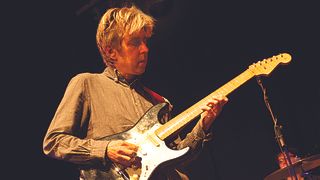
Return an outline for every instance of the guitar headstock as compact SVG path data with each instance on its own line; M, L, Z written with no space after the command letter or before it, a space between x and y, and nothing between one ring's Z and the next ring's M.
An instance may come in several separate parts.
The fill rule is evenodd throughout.
M269 58L268 58L253 64L249 66L249 70L250 70L256 75L269 75L274 69L274 68L280 64L288 64L291 60L291 55L287 53L283 53Z

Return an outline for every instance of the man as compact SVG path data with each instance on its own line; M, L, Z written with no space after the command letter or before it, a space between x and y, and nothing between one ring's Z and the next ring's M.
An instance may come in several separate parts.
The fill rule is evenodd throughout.
M294 167L296 175L296 178L293 174L291 177L287 177L286 180L320 180L320 178L318 170L316 168L318 167L316 161L315 162L316 159L311 160L307 158L303 159L302 160L296 148L289 148L289 150L288 154L293 167ZM284 153L285 152L280 152L277 156L277 161L280 168L281 169L287 168L289 165L290 164ZM303 166L308 167L310 168L311 167L306 165L308 164L313 164L314 168L312 169L303 169ZM301 161L303 162L299 164L298 162L302 162Z
M286 168L290 164L287 159L284 153L282 152L280 152L277 156L278 166L279 164L280 169ZM289 156L289 157L292 164L296 163L298 161L302 159L299 157L294 153L293 154L293 150L292 150L288 152ZM292 180L296 179L295 176L296 176L298 180L303 180L304 178L300 175L302 174L298 174L294 175L295 174L291 175L294 177L287 177L287 180Z
M133 6L131 7L109 9L100 20L96 36L98 48L107 67L104 72L99 74L83 73L76 76L69 83L64 96L49 127L43 143L43 150L45 154L51 157L71 162L80 165L80 178L87 179L86 168L101 166L108 167L112 164L117 164L123 167L141 166L141 157L136 159L140 144L135 144L122 140L101 140L101 138L126 131L134 126L147 110L158 103L167 101L166 99L141 84L139 78L145 71L148 60L148 54L147 39L151 37L154 24L154 19ZM178 137L169 143L172 149L181 149L185 147L190 147L190 160L201 150L203 142L208 140L210 136L210 127L228 99L224 97L215 97L202 107L203 112L198 122L190 133L182 140ZM152 179L189 179L183 171L183 166L178 163L175 169L168 169L153 174ZM103 177L97 175L97 171L93 171L94 175L89 178L98 179Z

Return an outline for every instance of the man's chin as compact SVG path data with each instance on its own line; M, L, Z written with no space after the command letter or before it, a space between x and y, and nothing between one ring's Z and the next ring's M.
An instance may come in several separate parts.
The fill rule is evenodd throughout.
M136 75L141 75L146 71L146 67L139 67L136 72Z
M144 74L145 72L145 70L141 70L143 71L140 71L136 74L139 76Z

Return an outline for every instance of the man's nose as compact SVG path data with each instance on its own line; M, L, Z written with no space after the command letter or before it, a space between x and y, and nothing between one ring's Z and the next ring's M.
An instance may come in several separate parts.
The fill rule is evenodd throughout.
M150 50L149 49L146 43L144 42L142 42L139 48L140 48L140 52L142 53L146 53Z

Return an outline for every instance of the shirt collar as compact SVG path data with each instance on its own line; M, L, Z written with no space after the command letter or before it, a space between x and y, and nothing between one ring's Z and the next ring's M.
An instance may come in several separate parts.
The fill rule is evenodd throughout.
M103 73L104 74L108 77L113 80L117 83L120 83L127 86L131 86L130 87L137 83L140 80L137 78L130 83L119 73L117 69L110 67L106 67Z

